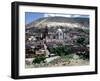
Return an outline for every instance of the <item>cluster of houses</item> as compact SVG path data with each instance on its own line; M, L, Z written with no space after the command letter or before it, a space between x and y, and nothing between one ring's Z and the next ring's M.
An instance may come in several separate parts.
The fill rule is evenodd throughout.
M26 58L30 58L38 55L43 55L47 57L50 56L50 52L48 50L48 46L51 47L61 45L73 45L74 44L73 41L79 37L82 36L87 36L88 39L89 36L90 35L82 32L81 33L76 31L75 29L74 31L74 27L72 31L65 32L64 29L63 29L59 27L58 26L57 30L54 31L54 32L47 30L47 29L46 27L46 32L42 33L44 32L38 32L40 31L36 32L33 32L30 36L28 31L27 33L26 31Z

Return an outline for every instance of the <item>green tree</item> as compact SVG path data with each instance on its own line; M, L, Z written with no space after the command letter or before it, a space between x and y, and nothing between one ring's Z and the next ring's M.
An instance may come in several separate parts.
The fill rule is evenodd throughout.
M85 38L84 37L80 37L77 39L77 43L81 45L84 45L85 41Z
M34 62L31 62L36 64L37 63L38 64L42 62L45 62L46 57L44 56L38 56L32 61Z

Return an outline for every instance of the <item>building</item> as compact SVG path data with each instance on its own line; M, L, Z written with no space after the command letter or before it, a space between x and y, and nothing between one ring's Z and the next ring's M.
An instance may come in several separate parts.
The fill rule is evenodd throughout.
M64 34L62 30L63 29L58 28L57 32L56 33L56 38L59 40L63 40L64 36Z

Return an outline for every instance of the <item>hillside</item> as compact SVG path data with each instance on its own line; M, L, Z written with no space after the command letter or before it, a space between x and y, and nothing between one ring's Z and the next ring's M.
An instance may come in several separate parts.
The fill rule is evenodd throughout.
M25 26L26 28L26 29L34 27L37 27L42 28L40 27L44 28L46 26L50 27L55 26L69 27L73 28L74 27L89 27L89 19L87 18L73 18L63 17L57 16L55 17L46 17L38 19L30 23Z

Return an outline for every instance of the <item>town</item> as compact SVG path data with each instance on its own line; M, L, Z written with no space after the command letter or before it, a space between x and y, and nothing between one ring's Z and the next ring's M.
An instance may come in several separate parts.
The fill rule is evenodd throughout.
M65 18L61 17L52 17L51 16L51 20L55 20L56 18L56 22L46 22L50 20L50 19L45 19L39 22L35 25L34 23L28 24L25 31L26 31L25 36L26 34L25 42L26 46L25 44L26 57L25 55L26 61L25 59L26 67L26 68L31 67L44 67L61 66L66 66L81 65L85 65L89 64L89 20L86 19L82 20L80 19L82 18L75 19L71 19L71 18L66 20ZM77 21L80 20L79 22ZM65 22L66 21L68 22Z

